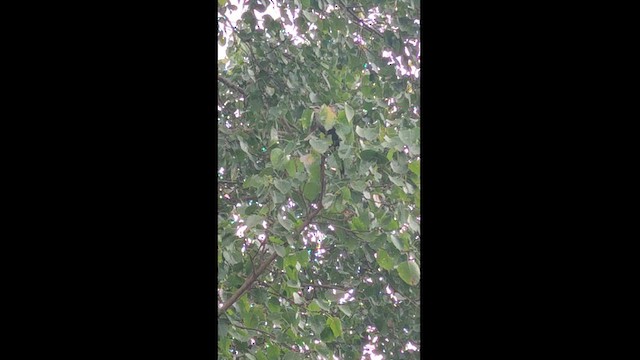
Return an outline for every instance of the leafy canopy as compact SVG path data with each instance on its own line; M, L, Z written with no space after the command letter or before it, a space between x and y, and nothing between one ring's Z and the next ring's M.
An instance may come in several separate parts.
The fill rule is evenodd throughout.
M241 4L218 0L219 43L226 46L226 57L218 63L218 167L219 171L218 244L218 354L219 358L274 359L358 359L370 352L390 359L419 358L420 334L420 208L419 23L420 5L418 0L364 0L353 3L342 0L249 1ZM236 23L229 15L244 10ZM329 131L335 131L340 143L335 144Z

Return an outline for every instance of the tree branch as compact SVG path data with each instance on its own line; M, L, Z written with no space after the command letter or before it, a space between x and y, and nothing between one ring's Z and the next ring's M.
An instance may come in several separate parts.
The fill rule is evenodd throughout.
M306 284L301 284L301 286L306 287L323 288L330 289L334 289L343 291L347 292L352 289L348 289L343 287L331 285L326 285L312 284L308 284L304 283Z
M258 329L245 327L240 325L237 325L233 324L234 327L241 328L246 330L250 330L262 333L268 336L273 339L275 339L275 336L272 334L268 332Z
M230 81L222 76L219 75L218 78L219 82L220 81L228 87L238 92L244 96L246 97L246 94L243 89L238 86L234 84Z
M279 256L274 252L260 265L258 269L248 276L244 283L240 287L218 310L218 317L225 313L227 309L233 305L251 286L258 278L259 276L263 274L271 263ZM320 212L323 208L322 203L322 198L324 194L325 188L324 163L325 157L321 154L321 170L320 174L321 190L319 197L320 200L317 208L310 212L308 216L298 230L295 236L299 236L302 232Z
M353 10L348 7L343 5L346 11L359 26L380 37L380 38L384 39L384 35L369 26L353 12Z

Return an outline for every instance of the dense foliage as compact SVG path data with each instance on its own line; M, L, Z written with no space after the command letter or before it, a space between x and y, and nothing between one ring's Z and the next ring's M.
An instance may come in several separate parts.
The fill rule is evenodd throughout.
M218 357L230 359L359 359L376 354L388 359L418 359L420 339L420 209L419 0L362 0L355 3L345 0L245 1L246 10L235 24L228 16L237 6L224 0L218 0L219 42L227 46L227 57L218 63L218 136L219 201L218 214ZM267 6L274 7L280 16L263 15Z

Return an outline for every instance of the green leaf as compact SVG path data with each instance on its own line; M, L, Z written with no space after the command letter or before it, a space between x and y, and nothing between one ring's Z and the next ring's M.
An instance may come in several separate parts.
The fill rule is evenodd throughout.
M408 166L409 170L413 172L415 174L419 176L420 176L420 160L415 160L408 164Z
M231 265L234 265L240 262L237 258L237 257L236 253L224 250L223 252L223 256L226 261Z
M276 148L271 151L270 155L270 159L273 166L276 170L281 170L284 165L286 158L284 157L284 153L282 149L278 148Z
M361 192L365 190L366 184L364 181L360 180L355 180L350 183L350 187L354 190Z
M240 144L242 151L249 155L251 157L252 155L249 150L249 148L246 142L240 137L238 137L238 140Z
M319 305L315 302L317 300L313 299L315 300L313 301L307 306L307 310L309 310L311 312L318 312L320 309Z
M376 151L372 150L363 150L360 154L361 159L365 161L374 162L378 163L379 164L385 164L388 162L387 161L386 157L382 154Z
M280 357L281 351L279 346L273 343L270 343L267 348L266 351L268 360L280 360Z
M330 307L329 303L324 300L322 300L314 299L312 303L313 303L323 310L328 312L330 311Z
M283 194L288 195L291 189L291 184L289 180L276 179L274 182L275 187Z
M282 217L283 216L277 216L277 219L280 225L282 225L285 229L289 231L293 231L294 227L294 223L290 220Z
M354 230L359 231L363 231L368 230L367 227L361 219L359 218L354 217L351 221L351 226Z
M393 219L390 219L388 223L386 223L383 225L383 229L386 231L390 231L397 230L400 228L398 221ZM395 247L395 244L394 245Z
M376 261L383 269L387 270L391 270L393 267L393 260L389 255L384 249L379 249L377 252L377 257Z
M402 180L400 178L389 175L388 177L391 182L396 185L401 187L405 185L405 182Z
M352 314L351 310L350 310L348 305L338 305L339 310L345 314L346 316L351 317L352 315Z
M226 337L229 327L229 322L222 318L224 318L225 317L218 319L218 336L219 338L223 338Z
M320 336L322 341L326 343L330 343L334 341L335 340L335 336L332 329L328 327L327 327L323 329Z
M278 142L279 140L278 132L277 131L275 127L272 127L270 131L270 138L269 145L272 145Z
M290 177L294 177L296 175L297 169L297 160L295 159L289 159L285 165L285 170L286 168L287 173Z
M273 95L275 91L274 88L267 86L265 88L265 92L270 96L272 96Z
M420 227L415 218L411 216L409 216L407 221L411 230L415 231L413 232L418 232L420 231Z
M250 337L249 336L246 330L237 328L229 328L228 333L229 334L231 335L233 339L244 342L248 341Z
M340 190L343 200L347 202L351 202L351 192L349 188L348 187L344 187Z
M420 269L418 265L413 261L407 261L400 264L397 268L398 273L401 279L406 283L412 286L414 286L418 284L420 280Z
M324 154L329 148L332 144L332 142L331 138L319 139L315 139L311 138L309 142L313 149L321 154Z
M314 201L318 196L320 194L321 186L319 182L319 178L317 179L311 179L305 184L303 194L305 198L309 201Z
M354 116L354 111L351 107L350 105L345 103L345 108L346 116L348 121L351 122Z
M330 208L333 203L335 199L335 195L333 194L326 194L323 198L322 200L323 208L327 209Z
M260 224L261 224L264 219L263 217L256 215L249 215L245 221L245 225L247 226L247 231L253 228L255 225Z
M335 124L336 133L340 138L342 141L346 141L349 139L348 136L351 132L352 130L351 125L339 123Z
M370 141L378 137L378 129L374 128L361 128L360 126L356 126L356 132L360 137L364 138L369 141Z
M297 260L303 268L307 268L309 264L310 260L307 250L302 250L298 252L297 252L296 256Z
M243 322L246 327L255 328L258 324L259 320L258 315L255 308L251 308L250 311L243 316Z
M352 154L353 150L353 147L344 143L341 143L338 149L338 155L340 159L350 159L354 156Z
M336 317L331 317L327 319L327 324L331 329L333 333L333 334L336 338L342 336L342 324L340 319Z
M321 334L324 329L325 329L326 321L325 317L321 315L315 315L310 317L309 322L308 322L311 328L314 332L317 335Z
M398 250L402 251L406 250L403 243L398 237L394 235L390 235L390 238L392 243Z
M407 164L403 164L397 161L391 161L390 166L391 164L391 168L395 173L400 174L404 174L406 173L408 169L406 165Z
M284 246L280 245L273 245L274 247L275 252L279 255L278 256L282 257L286 256L286 250ZM269 239L273 242L273 238Z
M311 12L306 10L303 10L303 14L307 20L311 22L311 23L315 23L318 19L318 16Z
M300 284L299 280L293 281L295 280L288 280L286 284L289 287L295 289L299 289L301 288L301 284Z
M313 115L314 113L312 109L305 109L302 114L300 121L303 130L308 130L313 119Z
M401 130L399 131L398 135L401 141L406 145L410 145L414 143L417 139L419 136L419 129L417 128L413 128L415 129Z

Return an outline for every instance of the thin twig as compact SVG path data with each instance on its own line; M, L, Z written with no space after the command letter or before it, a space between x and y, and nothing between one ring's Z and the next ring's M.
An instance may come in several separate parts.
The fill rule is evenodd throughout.
M233 305L251 286L258 278L261 275L265 272L268 267L279 255L275 252L270 256L260 265L258 269L248 276L244 282L236 292L219 308L218 317L225 313L227 309ZM324 154L321 157L321 170L320 175L321 187L321 191L319 195L320 201L317 206L317 208L310 212L308 216L298 230L295 236L299 236L302 232L313 220L320 212L323 208L321 201L325 190L325 180L323 168L324 162Z
M383 39L384 39L384 35L372 28L368 25L354 13L352 9L351 9L347 6L344 7L348 14L351 15L353 21L354 20L361 27L378 36Z
M334 289L343 291L347 291L351 290L344 287L336 286L332 285L328 285L310 284L301 284L301 286L308 287L321 288Z
M234 324L235 327L247 330L250 330L262 333L268 336L273 339L275 339L275 336L272 334L268 332L259 329L244 327L246 326L236 325Z
M242 182L236 181L219 180L217 180L219 184L220 183L231 184L238 185L242 185Z
M230 81L222 76L219 75L218 78L219 82L220 81L228 87L238 92L244 96L246 97L246 94L243 89L238 86L234 84Z

